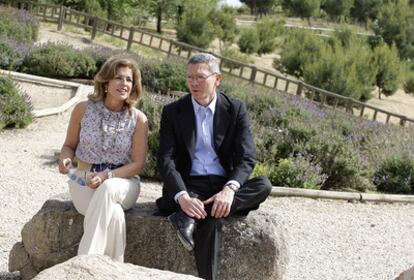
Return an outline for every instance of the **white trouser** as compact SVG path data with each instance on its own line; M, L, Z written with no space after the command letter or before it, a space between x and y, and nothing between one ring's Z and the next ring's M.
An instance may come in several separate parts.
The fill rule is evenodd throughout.
M134 206L140 191L140 185L139 176L126 179L122 178L113 178L105 180L97 189L92 189L86 186L81 186L71 179L68 183L70 192L74 205L78 212L85 216L84 221L84 233L80 242L78 250L78 255L90 254L109 255L112 259L123 262L125 248L126 246L126 228L124 211ZM77 170L76 174L84 177L86 172Z

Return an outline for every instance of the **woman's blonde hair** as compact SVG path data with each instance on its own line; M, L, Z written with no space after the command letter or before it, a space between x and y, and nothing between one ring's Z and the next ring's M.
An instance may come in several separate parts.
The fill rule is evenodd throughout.
M110 57L104 64L94 78L95 88L94 93L88 96L89 99L95 101L104 101L107 94L107 90L108 82L116 76L117 70L121 67L129 67L132 71L133 79L133 83L130 95L125 101L125 103L128 108L129 112L131 115L132 109L142 96L143 94L141 82L141 73L135 61L131 59L124 57Z

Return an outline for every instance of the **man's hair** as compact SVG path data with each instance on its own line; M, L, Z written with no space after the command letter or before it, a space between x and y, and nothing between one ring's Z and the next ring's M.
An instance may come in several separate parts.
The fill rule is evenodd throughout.
M210 54L206 53L198 53L194 55L189 58L187 65L192 64L206 63L208 66L209 70L213 73L220 73L219 61L218 60L216 57Z

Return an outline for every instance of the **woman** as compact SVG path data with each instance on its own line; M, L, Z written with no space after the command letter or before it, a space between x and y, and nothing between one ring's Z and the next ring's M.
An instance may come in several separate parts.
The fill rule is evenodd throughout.
M140 191L140 179L138 175L142 170L146 159L148 126L146 116L134 106L142 95L141 78L140 71L132 60L114 57L108 60L95 77L95 91L87 100L76 105L72 113L65 142L62 147L59 162L59 171L64 174L70 173L69 189L74 205L78 212L84 215L84 233L79 245L78 254L102 254L107 255L116 260L122 262L126 243L126 230L124 212L135 204ZM76 171L71 171L73 157L77 156L78 164Z

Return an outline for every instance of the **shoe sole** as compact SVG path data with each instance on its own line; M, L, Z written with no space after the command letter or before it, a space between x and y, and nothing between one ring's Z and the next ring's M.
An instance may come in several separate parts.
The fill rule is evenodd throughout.
M187 251L191 251L193 250L193 246L190 245L192 244L189 244L181 234L179 230L171 220L170 216L167 217L168 220L176 229L177 236L180 241L184 247Z

